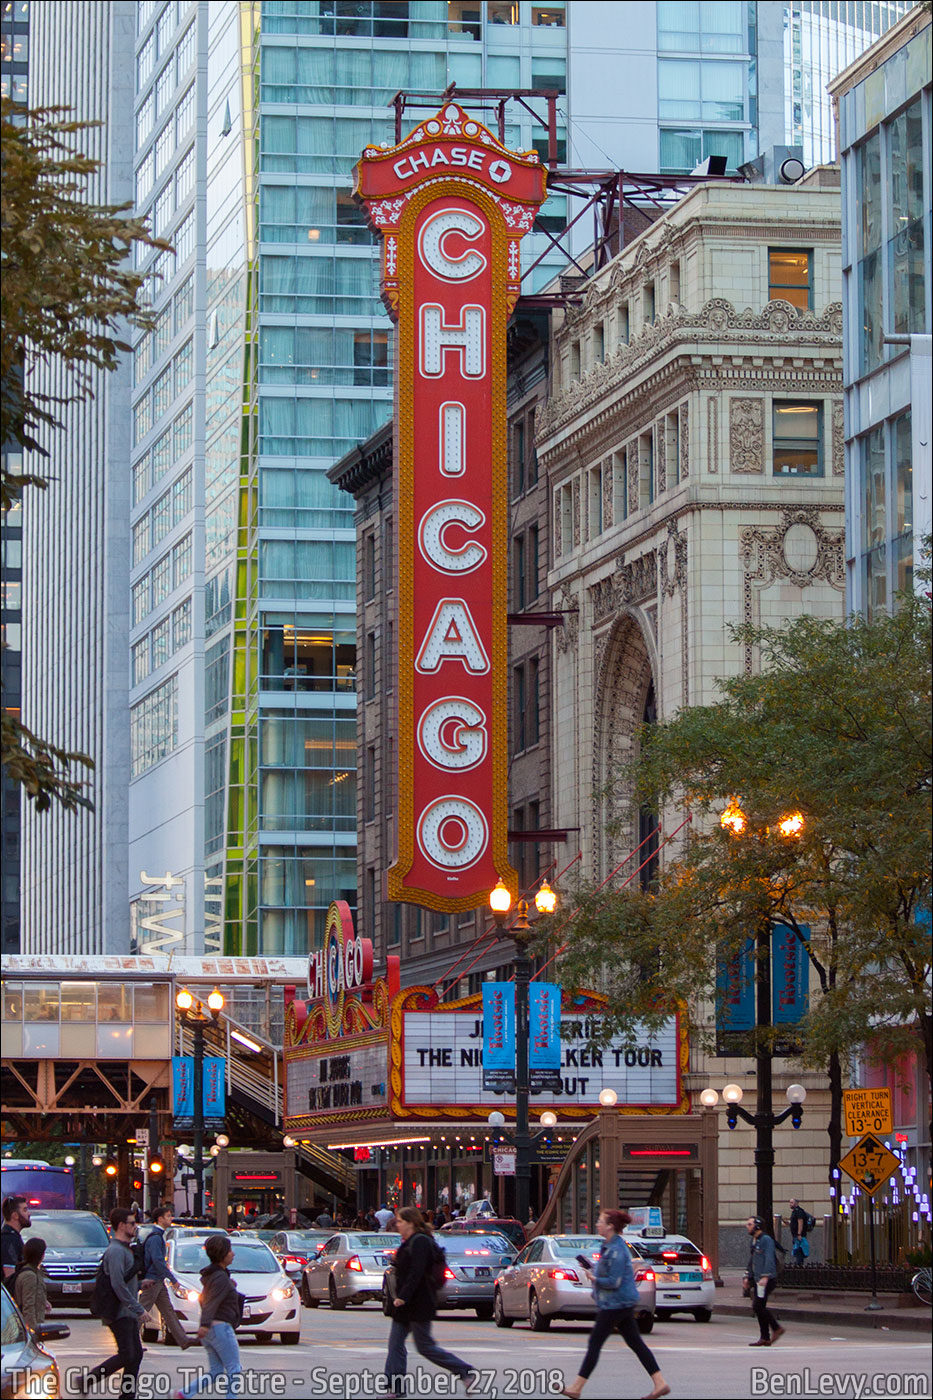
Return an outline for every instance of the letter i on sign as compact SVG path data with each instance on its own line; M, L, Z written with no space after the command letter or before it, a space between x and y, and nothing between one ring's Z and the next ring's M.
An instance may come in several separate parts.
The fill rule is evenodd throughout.
M355 170L355 192L383 237L382 294L395 324L395 461L398 587L397 858L387 875L388 897L451 913L484 905L499 878L517 894L517 877L507 860L507 565L508 549L505 374L507 322L520 290L519 243L545 196L545 171L534 152L514 152L452 101L422 122L394 148L366 147Z

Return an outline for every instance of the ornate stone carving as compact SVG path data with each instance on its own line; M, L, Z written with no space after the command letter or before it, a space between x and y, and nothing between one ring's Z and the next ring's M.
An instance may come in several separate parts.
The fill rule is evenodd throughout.
M831 446L832 476L844 476L845 465L844 456L844 406L842 400L834 399L832 403Z
M579 474L573 478L572 487L573 542L575 548L581 544L581 482Z
M620 567L619 573L621 600L624 604L634 603L655 595L657 591L657 557L653 550Z
M750 625L754 619L753 594L777 580L785 581L801 590L817 582L824 582L842 593L845 587L845 529L828 529L823 525L818 508L811 506L796 506L782 509L780 522L772 527L760 525L743 528L740 538L740 557L744 573L743 588L744 621ZM744 668L750 674L753 664L752 646L745 645Z
M554 558L559 558L563 552L561 505L560 491L556 490L553 495L552 530L553 536Z
M612 458L604 462L602 478L602 504L603 528L608 530L614 523L614 503Z
M684 401L679 408L680 475L680 480L686 480L689 475L689 464L690 460L689 447L689 401Z
M565 654L576 649L579 635L579 607L578 600L564 584L556 596L556 608L564 613L563 625L557 632L557 645L558 651Z
M730 403L729 445L731 470L738 474L761 474L764 469L764 400L760 398L733 398Z
M656 467L656 490L658 494L666 490L667 481L666 462L666 441L665 422L662 418L656 422L653 429L654 439L654 451Z
M727 338L738 347L747 347L758 356L791 344L796 353L838 354L841 346L842 322L842 303L832 303L821 314L797 309L783 301L768 302L759 312L748 308L740 312L725 298L711 298L698 313L689 313L679 306L648 324L627 344L623 344L582 379L569 384L564 392L552 395L540 416L539 431L543 438L650 360L657 353L682 340L699 347L700 353ZM558 340L564 338L588 312L584 310L569 314Z
M662 593L669 597L686 586L687 536L679 532L676 519L668 522L667 539L658 554L659 580Z
M639 509L639 491L640 459L638 439L633 439L626 447L628 502L628 511L631 516Z
M592 751L593 830L601 839L594 853L594 874L607 873L632 849L631 833L624 828L624 769L633 752L636 729L643 719L646 699L653 679L652 657L654 646L639 618L630 613L619 619L597 649L594 694L595 729ZM620 828L614 835L609 828L620 821Z
M618 574L612 574L600 580L590 587L589 592L593 609L593 618L594 626L598 626L608 618L617 612L621 603L621 592Z
M707 465L708 473L715 474L719 469L718 413L718 400L711 396L708 400L707 433L708 438L707 447L708 452Z

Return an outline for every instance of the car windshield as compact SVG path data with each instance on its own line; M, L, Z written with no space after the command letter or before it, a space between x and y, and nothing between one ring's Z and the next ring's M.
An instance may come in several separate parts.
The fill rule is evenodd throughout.
M34 1214L30 1228L22 1230L22 1238L39 1237L45 1240L48 1248L55 1250L70 1248L106 1248L110 1240L102 1220L93 1216L79 1216L69 1213L59 1217L42 1217Z
M280 1266L272 1252L261 1242L241 1242L234 1239L230 1241L233 1248L234 1258L230 1268L231 1273L268 1274L281 1274ZM173 1263L175 1270L182 1273L197 1274L209 1264L202 1242L184 1242L177 1247Z
M509 1241L499 1235L483 1235L465 1234L461 1236L445 1236L443 1246L448 1256L455 1255L466 1255L479 1253L494 1254L512 1253L512 1247Z
M377 1234L362 1234L349 1236L351 1246L366 1249L373 1249L382 1251L395 1248L401 1243L401 1235L387 1232L381 1232Z
M26 1342L27 1336L24 1324L5 1288L0 1287L0 1342L4 1347Z
M306 1244L315 1244L324 1239L330 1238L327 1232L313 1231L302 1231L298 1232L289 1232L286 1237L286 1244L288 1249L294 1249Z
M599 1252L602 1242L601 1237L585 1236L578 1237L567 1237L553 1240L553 1244L559 1256L563 1258L573 1258L579 1253L594 1256Z
M629 1241L642 1257L654 1259L663 1259L668 1256L672 1260L697 1260L701 1259L701 1253L697 1247L688 1241L675 1241L659 1239L646 1239L637 1238Z

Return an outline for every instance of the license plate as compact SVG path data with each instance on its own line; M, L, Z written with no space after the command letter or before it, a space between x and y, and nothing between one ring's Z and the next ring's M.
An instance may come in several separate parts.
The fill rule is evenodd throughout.
M82 1291L82 1285L79 1283L64 1282L62 1286L63 1293L76 1294L80 1294Z
M474 1278L490 1278L490 1271L488 1267L477 1267L474 1271Z
M251 1309L249 1305L244 1305L243 1312L243 1320L248 1320L251 1316Z
M671 1283L680 1283L680 1274L675 1272L664 1275L662 1280L664 1284Z

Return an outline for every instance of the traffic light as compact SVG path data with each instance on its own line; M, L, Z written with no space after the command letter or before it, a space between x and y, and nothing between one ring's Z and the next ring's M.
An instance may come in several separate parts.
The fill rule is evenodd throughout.
M143 1178L134 1170L131 1179L131 1188L134 1194L141 1193L143 1189Z
M159 1178L164 1177L165 1171L165 1162L158 1149L151 1149L147 1155L147 1166L151 1178Z
M107 1178L114 1180L118 1174L118 1167L116 1162L112 1160L108 1160L104 1167L104 1171Z

